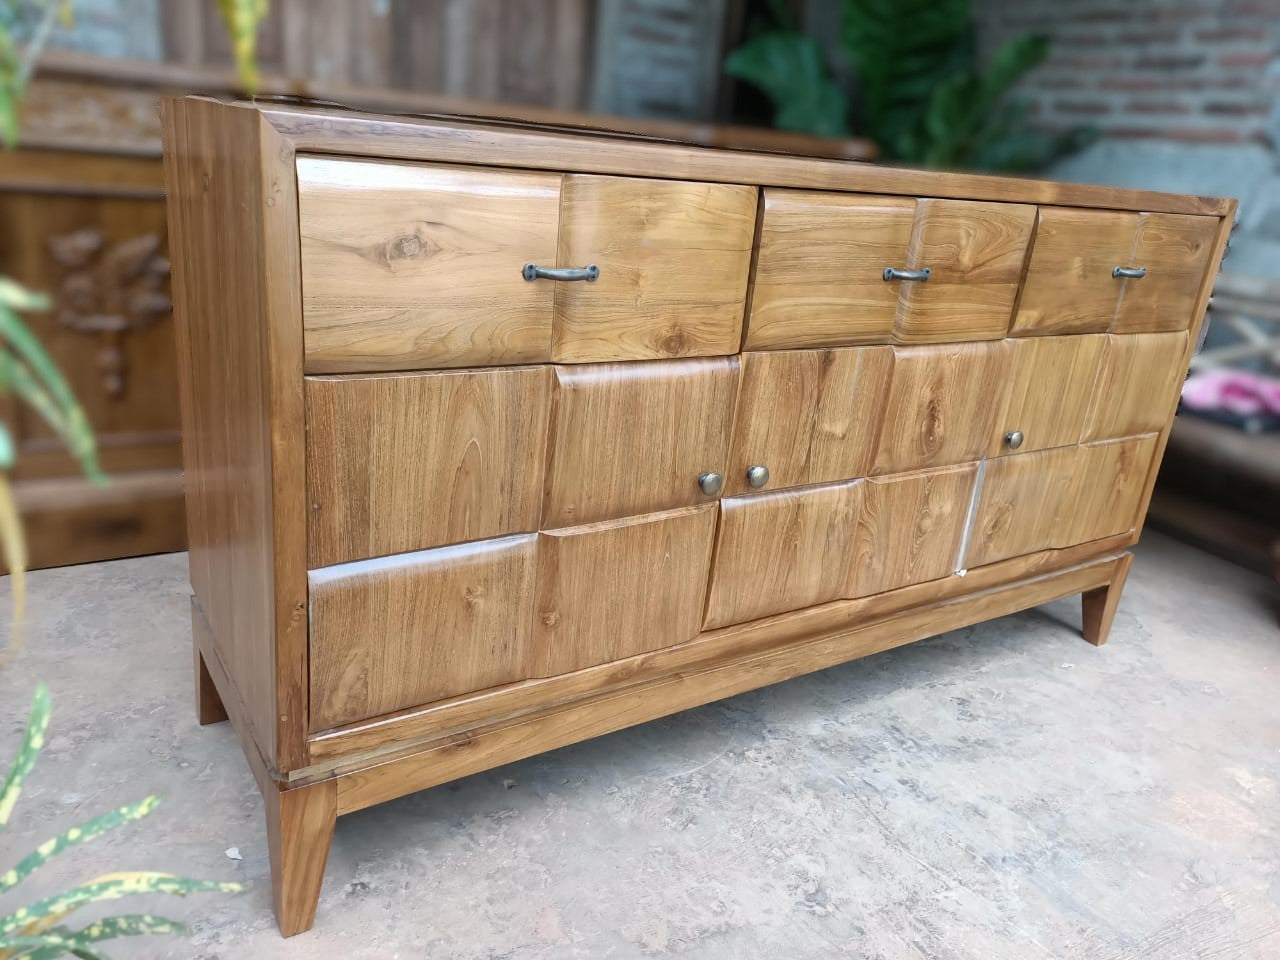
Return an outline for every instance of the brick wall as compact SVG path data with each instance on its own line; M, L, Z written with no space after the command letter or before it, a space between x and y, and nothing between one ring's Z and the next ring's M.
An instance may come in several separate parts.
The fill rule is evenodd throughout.
M1039 123L1052 128L1088 122L1114 138L1152 138L1191 143L1250 143L1266 139L1276 120L1269 115L1280 90L1280 0L974 0L982 46L987 53L1002 40L1021 33L1044 32L1054 39L1050 59L1027 80L1025 91L1034 98Z

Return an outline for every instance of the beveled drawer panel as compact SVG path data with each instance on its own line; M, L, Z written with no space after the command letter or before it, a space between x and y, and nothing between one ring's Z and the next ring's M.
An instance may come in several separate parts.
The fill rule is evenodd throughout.
M1077 443L1082 439L1091 407L1095 400L1100 361L1108 338L1103 334L1019 338L1006 341L1010 357L1008 386L1004 406L996 422L987 452L990 457L1020 453Z
M461 694L528 678L537 536L530 534L435 549L314 570L309 573L310 623L310 730L320 730Z
M1104 345L1093 405L1083 439L1092 440L1122 437L1162 429L1168 424L1175 408L1178 394L1185 377L1188 334L1183 332L1109 335Z
M306 378L307 424L308 562L313 567L538 529L552 378L551 368L543 366L464 371Z
M528 283L520 273L525 262L555 263L561 176L557 174L300 156L297 163L304 325L304 367L310 373L516 364L550 359L554 283Z
M1210 217L1143 212L1139 220L1130 266L1145 270L1145 277L1124 280L1115 318L1111 328L1113 333L1131 333L1161 331L1186 331L1190 325L1219 221Z

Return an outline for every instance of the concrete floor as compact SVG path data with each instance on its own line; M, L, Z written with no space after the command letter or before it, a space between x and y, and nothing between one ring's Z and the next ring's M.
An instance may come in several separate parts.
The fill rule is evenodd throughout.
M52 734L0 848L0 866L61 828L155 790L167 800L150 818L66 855L26 884L29 899L110 870L150 868L247 883L242 895L127 904L191 920L191 937L118 945L113 957L220 958L601 958L681 955L702 958L1154 958L1280 958L1280 596L1269 581L1152 533L1139 551L1108 647L1096 651L1079 639L1075 599L944 636L474 777L340 819L315 929L290 941L279 940L272 920L261 801L228 726L197 728L193 718L185 557L171 555L36 573L27 649L0 674L0 759L15 749L26 702L38 677L49 681L55 698Z

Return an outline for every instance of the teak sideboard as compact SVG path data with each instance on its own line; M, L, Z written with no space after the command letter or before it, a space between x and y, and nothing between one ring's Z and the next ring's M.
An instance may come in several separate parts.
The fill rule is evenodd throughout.
M556 129L185 99L166 103L166 168L178 340L199 721L231 720L265 797L276 914L286 936L311 926L336 816L580 740L1064 596L1082 593L1085 639L1106 641L1235 210L1234 201L724 151Z

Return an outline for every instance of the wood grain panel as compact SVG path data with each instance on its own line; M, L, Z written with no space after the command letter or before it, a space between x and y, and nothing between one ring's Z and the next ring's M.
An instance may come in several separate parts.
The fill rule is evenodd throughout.
M526 262L554 263L561 182L558 174L302 157L297 162L305 319L306 371L313 373L526 363L549 359L554 284L525 281L520 271Z
M1127 266L1147 268L1144 278L1124 280L1114 322L1110 330L1115 333L1131 333L1161 331L1185 331L1191 323L1219 223L1216 218L1155 213L1143 213L1139 221L1134 248Z
M1086 426L1095 391L1101 357L1107 340L1106 334L1023 338L1008 341L1011 371L1006 402L996 422L988 450L990 457L1011 453L1022 453L1079 442ZM1006 434L1018 430L1024 437L1022 446L1015 451L1006 444Z
M1028 205L930 199L918 201L906 263L890 265L910 269L930 268L933 274L927 282L893 281L900 294L893 339L900 343L931 343L1004 338L1008 329L1037 209Z
M915 209L914 199L774 189L766 189L744 350L830 346L891 341L898 301L898 287L883 280L884 267L905 263Z
M1170 422L1186 372L1188 339L1185 332L1108 336L1103 352L1094 401L1084 439L1089 440L1123 437L1163 428Z
M895 362L876 459L876 474L892 473L975 460L985 451L1008 387L1009 349L1007 342L996 342L895 348Z
M723 500L705 624L708 630L840 598L849 579L849 565L862 502L864 481L851 482Z
M856 598L949 576L954 572L977 472L977 464L967 464L948 468L870 479L864 487L863 507L858 520L854 554L843 596Z
M705 471L723 472L727 456L738 377L737 358L556 367L553 423L548 458L543 516L543 528L573 525L676 508L708 501L697 481Z
M716 521L716 506L710 503L664 513L544 532L540 537L534 639L534 676L553 676L688 641L699 632Z
M822 350L770 351L742 354L741 376L724 492L731 495L749 491L745 473L751 465L766 465L770 471L770 489L864 477L872 466L893 364L893 349L886 346Z
M597 282L537 282L534 286L555 287L554 360L577 362L728 355L739 351L743 310L755 225L756 189L737 185L575 175L565 177L561 202L558 262L560 266L598 265L601 273Z
M536 534L527 534L324 568L310 572L311 641L310 650L311 727L313 731L529 677L531 625L536 571Z
M1113 267L1128 263L1139 219L1132 213L1041 206L1038 213L1033 246L1010 334L1019 336L1089 333L1105 333L1112 323L1124 281L1112 276Z
M986 462L964 565L973 568L1004 559L1054 547L1068 539L1076 488L1075 473L1081 462L1080 447L1062 447L1018 456L1004 457Z
M307 466L309 565L315 567L538 529L553 374L549 367L519 367L510 369L307 379L308 462Z
M1070 522L1057 546L1063 546L1095 540L1130 531L1135 527L1143 490L1153 463L1158 437L1155 433L1135 438L1092 443L1079 447L1074 474L1073 508Z

